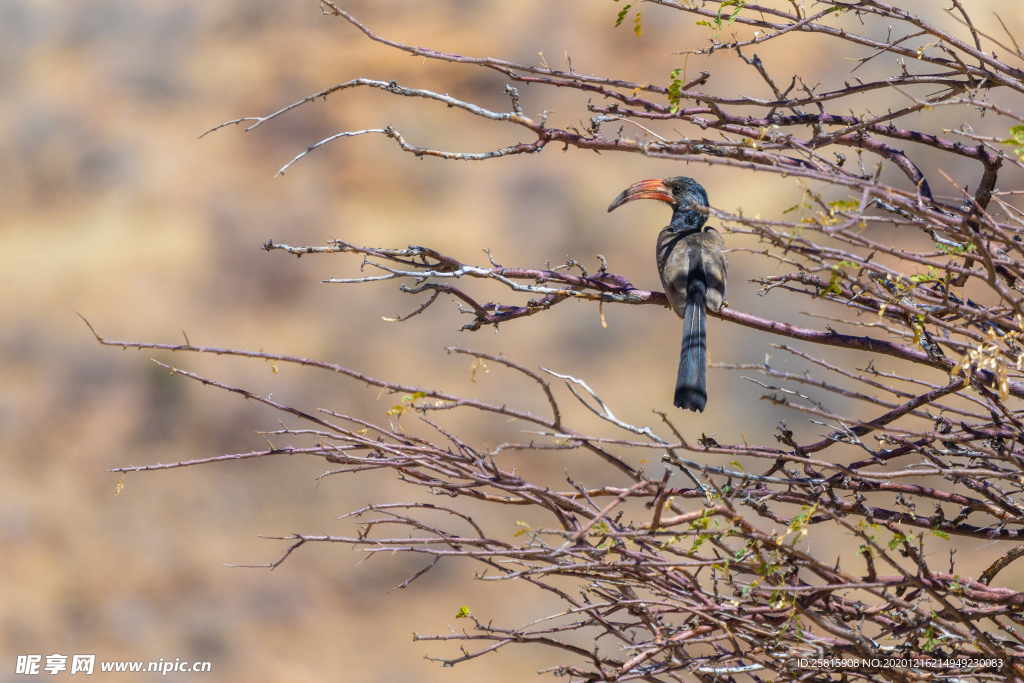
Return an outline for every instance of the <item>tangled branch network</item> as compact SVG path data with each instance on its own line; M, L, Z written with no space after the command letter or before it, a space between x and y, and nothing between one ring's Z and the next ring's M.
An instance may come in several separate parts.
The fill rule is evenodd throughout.
M239 356L316 367L405 396L390 416L415 415L437 435L432 440L327 410L308 412L174 367L170 371L265 404L301 423L267 435L306 444L186 462L122 468L120 472L191 466L211 461L302 454L336 465L324 477L385 469L451 503L385 502L352 512L364 521L356 537L294 534L282 559L306 543L346 543L370 552L422 554L426 566L399 587L455 557L481 564L481 581L521 580L561 601L564 609L523 627L502 627L463 609L469 628L420 640L457 641L463 654L440 660L449 666L524 642L559 649L567 662L548 671L578 681L890 680L895 681L1024 680L1024 593L998 585L1024 551L1024 426L1021 415L1024 314L1024 213L1016 206L1023 192L998 186L1006 173L1019 185L1024 141L1024 55L1010 29L996 37L981 30L959 0L931 21L893 4L872 0L796 2L645 0L646 11L694 15L711 32L710 43L688 55L733 54L765 85L765 97L713 93L710 71L690 80L674 71L664 86L566 71L408 46L375 33L333 2L322 0L323 10L378 42L419 57L496 71L507 78L511 112L496 112L449 95L361 77L333 86L266 116L226 122L255 128L312 101L355 88L373 88L393 96L433 101L527 133L527 141L484 152L455 152L413 145L394 127L342 132L315 143L283 167L282 173L314 150L345 136L382 134L413 155L473 161L541 151L550 145L627 153L795 178L802 184L800 203L777 219L709 209L727 231L761 242L750 252L789 272L759 279L763 294L821 300L833 311L824 330L801 327L732 309L712 313L724 321L777 336L776 348L819 368L820 376L789 373L768 364L719 364L720 369L749 371L770 401L826 427L825 437L803 444L782 422L773 445L720 444L711 436L688 442L664 414L657 426L628 425L582 379L459 348L448 350L520 375L539 389L551 412L543 415L434 390L375 379L335 364L262 352L99 339L105 345ZM264 245L296 255L359 255L370 275L328 282L347 285L400 281L402 291L428 298L400 321L425 312L440 296L455 298L473 330L551 311L569 298L609 305L667 305L664 293L638 290L604 264L594 273L577 261L543 269L467 263L429 248L385 249L334 240L323 246ZM753 51L765 42L794 40L811 34L862 64L894 63L890 77L866 82L855 76L831 90L794 74L779 78ZM609 464L618 482L589 487L568 477L563 491L518 476L506 458L529 451L575 451ZM532 424L534 439L487 448L452 433L432 417L451 410L471 410ZM589 128L559 128L524 113L514 84L570 90L588 99ZM1007 546L977 579L961 576L939 550L954 537ZM492 528L458 508L460 498L493 507L504 520L523 506L543 510L549 527ZM809 538L818 530L849 535L860 548L858 566L844 566L812 553ZM608 434L591 434L568 425L551 377L606 423ZM663 458L666 476L650 478L621 457L624 449L646 449ZM809 390L854 401L874 417L839 415L803 392ZM828 357L837 348L872 353L867 367L853 370ZM971 162L970 178L935 177L943 159ZM1006 123L1007 136L984 136L974 131L983 115ZM895 102L885 113L873 114L863 103L868 94ZM509 296L508 303L484 303L473 284ZM934 120L954 110L963 124L943 131ZM732 457L729 467L711 466L693 454ZM880 182L885 168L896 172L892 184ZM622 7L620 21L643 7ZM799 660L826 662L808 669Z

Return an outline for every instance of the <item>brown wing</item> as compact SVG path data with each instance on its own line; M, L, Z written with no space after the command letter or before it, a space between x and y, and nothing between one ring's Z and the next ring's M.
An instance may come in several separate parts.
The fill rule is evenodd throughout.
M660 234L657 243L657 262L659 272L665 293L673 309L680 318L684 318L687 298L687 283L690 264L689 247L684 237L666 227Z
M725 243L716 229L708 228L701 232L682 235L667 228L660 233L657 245L657 256L659 271L666 294L673 309L680 317L684 317L687 301L687 289L692 270L700 273L707 283L706 298L707 307L715 311L720 310L725 300L728 262L725 252ZM695 258L700 258L700 266L695 269L691 268Z
M728 259L725 253L725 243L718 231L712 228L708 228L698 235L702 244L703 268L707 285L706 297L707 307L714 311L719 311L725 302L728 267Z

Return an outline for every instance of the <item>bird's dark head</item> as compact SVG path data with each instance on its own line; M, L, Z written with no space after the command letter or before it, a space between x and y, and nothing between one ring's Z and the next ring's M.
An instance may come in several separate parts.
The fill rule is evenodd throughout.
M628 202L641 199L652 199L666 202L673 207L673 217L670 225L678 230L692 231L701 229L707 219L708 197L704 188L692 178L679 176L660 180L645 180L634 184L621 193L608 208L609 212Z

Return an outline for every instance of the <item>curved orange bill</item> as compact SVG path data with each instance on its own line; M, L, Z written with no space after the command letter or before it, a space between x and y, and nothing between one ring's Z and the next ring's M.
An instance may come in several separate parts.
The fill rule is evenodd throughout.
M675 199L671 191L664 184L662 180L656 179L646 180L634 184L621 193L611 204L608 209L608 213L628 202L641 199L651 199L663 201L671 204L675 204Z

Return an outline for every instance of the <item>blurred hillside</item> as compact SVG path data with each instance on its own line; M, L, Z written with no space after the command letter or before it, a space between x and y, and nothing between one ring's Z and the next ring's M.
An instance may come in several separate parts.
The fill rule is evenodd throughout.
M246 134L237 126L198 138L220 121L268 113L332 84L363 76L444 92L506 111L505 81L491 71L421 61L386 49L304 0L0 1L0 490L0 681L12 680L16 654L93 653L100 659L212 660L215 681L518 681L555 662L548 653L519 650L446 670L420 658L447 651L410 635L443 632L461 605L511 626L543 616L543 600L523 586L474 583L472 565L441 565L405 590L387 593L423 565L398 556L369 561L343 547L305 547L274 572L223 566L276 561L282 545L255 536L306 532L343 533L352 526L334 519L365 504L403 493L386 474L314 481L324 463L282 458L127 476L119 496L109 467L191 459L262 448L278 417L264 408L166 374L150 357L311 410L319 406L379 420L394 401L352 382L284 366L102 348L71 310L79 311L109 338L202 344L267 350L332 361L376 376L539 406L539 396L495 367L472 383L467 359L444 354L445 346L462 345L584 377L629 423L652 424L651 408L669 409L682 323L664 309L605 307L606 330L595 307L567 302L550 312L494 330L458 332L465 318L447 301L400 325L381 318L411 312L420 302L390 285L319 285L323 278L357 276L360 258L349 256L295 258L259 250L262 243L319 244L331 236L370 246L428 245L470 262L486 262L485 247L504 265L539 266L573 257L594 268L598 252L639 287L658 288L652 245L668 214L661 204L604 212L617 193L641 177L697 175L718 207L777 214L800 199L797 183L652 160L560 150L475 164L414 158L380 135L335 141L274 179L275 171L308 145L336 132L394 125L414 145L477 152L527 140L516 130L491 126L440 105L355 89L302 108ZM669 12L649 7L643 38L613 26L617 6L610 2L440 0L427 3L353 1L343 5L372 28L399 41L529 63L572 61L577 70L661 83L684 59L671 53L704 43L706 30ZM686 436L717 433L721 441L767 441L783 416L808 435L819 429L758 401L761 391L738 376L712 372L712 401L704 415L677 419ZM816 304L760 296L748 280L776 267L739 252L732 257L729 302L736 308L820 327L801 313ZM758 54L777 73L842 83L852 64L808 39L801 50L768 46ZM760 362L772 338L711 323L711 361ZM764 83L732 55L688 61L688 72L713 71L712 91L761 92ZM592 462L560 457L516 465L564 486L564 470L589 483L623 484L616 474ZM548 109L556 125L578 125L586 110L570 94L521 88L527 113ZM481 423L451 414L446 423L491 446L519 434L515 425ZM1020 24L1017 0L984 2ZM893 64L872 63L860 71L887 75ZM974 182L975 167L943 169ZM952 127L937 110L926 126ZM999 550L977 550L979 564ZM925 0L907 5L936 13Z

